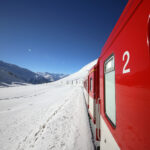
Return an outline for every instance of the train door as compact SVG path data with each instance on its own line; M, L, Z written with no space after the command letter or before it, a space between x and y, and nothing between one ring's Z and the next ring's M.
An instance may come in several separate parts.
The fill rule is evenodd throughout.
M107 119L113 128L115 129L116 125L116 104L115 81L115 59L114 55L112 55L110 56L104 60L104 67L103 65L104 71L103 69L104 73L103 79L104 83L103 87L104 93L104 102L103 107L105 114L105 118L107 118ZM101 125L101 137L100 146L102 150L107 150L109 149L114 150L118 150L120 149L116 141L112 135L108 127L105 123L105 122L102 117L100 117Z
M96 67L96 73L95 77L96 81L95 80L96 84L95 82L96 88L95 90L96 94L95 92L96 106L96 147L98 148L100 144L99 145L100 137L100 101L99 88L99 84L100 86L99 81L99 62L98 60Z

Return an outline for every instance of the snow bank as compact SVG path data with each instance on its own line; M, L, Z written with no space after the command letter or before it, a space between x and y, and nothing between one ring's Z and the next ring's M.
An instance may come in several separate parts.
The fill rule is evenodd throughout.
M0 147L1 150L28 150L32 149L37 150L52 150L50 149L58 150L62 149L67 150L92 150L93 148L92 138L85 104L85 100L83 94L83 89L79 86L75 86L72 84L61 84L57 80L57 82L45 84L37 85L30 85L14 87L10 87L0 88ZM80 70L79 72L72 75L60 81L69 81L77 79L83 79L87 75L88 71L96 62L96 60L89 65Z

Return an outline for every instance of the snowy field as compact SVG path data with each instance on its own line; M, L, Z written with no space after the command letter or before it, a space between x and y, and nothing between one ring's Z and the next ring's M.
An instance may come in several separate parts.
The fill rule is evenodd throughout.
M85 103L85 100L83 92L83 88L81 83L87 75L88 71L96 62L95 61L85 67L78 72L68 77L56 82L46 84L36 85L28 85L24 86L8 87L0 88L0 150L61 150L93 150L94 148L92 141L92 137L91 132L89 125L89 121ZM74 85L72 80L81 80L80 84Z

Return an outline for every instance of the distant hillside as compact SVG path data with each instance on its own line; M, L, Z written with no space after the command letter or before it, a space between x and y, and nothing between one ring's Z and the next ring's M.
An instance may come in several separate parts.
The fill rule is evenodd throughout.
M53 81L55 81L68 76L69 75L62 74L50 73L46 72L44 73L38 72L36 73L42 76L52 82Z
M67 75L61 74L56 74L45 72L47 73L36 73L24 68L22 68L16 65L7 63L2 61L0 61L0 85L11 84L16 83L20 84L25 83L37 84L50 82L58 80L66 76Z

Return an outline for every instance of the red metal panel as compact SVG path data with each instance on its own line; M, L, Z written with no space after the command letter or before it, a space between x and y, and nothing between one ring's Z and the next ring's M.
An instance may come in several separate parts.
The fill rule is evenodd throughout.
M150 112L150 63L149 46L147 43L147 39L149 34L148 31L149 26L148 22L150 11L150 0L144 0L142 1L138 0L130 1L118 22L115 28L104 47L102 54L100 58L100 93L102 101L101 102L101 114L110 130L113 136L118 144L122 150L150 150L150 116L149 118ZM104 107L104 61L112 54L114 54L115 60L115 67L116 89L116 128L113 128L109 121L106 117ZM130 69L130 72L124 73L123 72L124 65L127 70ZM123 56L128 50L130 58L126 54L123 62ZM128 64L127 61L128 57L129 59ZM126 62L128 66L125 66Z
M95 95L94 96L95 88L95 81L94 83L95 77L95 73L96 69L95 71L95 66L90 70L89 75L89 80L88 78L89 82L88 81L89 85L89 94L93 99ZM90 78L92 78L93 84L92 91L90 91Z
M126 6L119 19L113 30L110 35L102 50L101 55L102 56L109 48L113 43L114 41L126 25L131 17L132 17L132 14L133 16L136 10L142 2L144 0L129 0L129 1ZM148 1L150 0L146 0Z
M95 74L95 94L96 104L99 96L99 59L97 63L95 66L95 71L96 69Z

